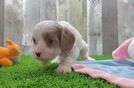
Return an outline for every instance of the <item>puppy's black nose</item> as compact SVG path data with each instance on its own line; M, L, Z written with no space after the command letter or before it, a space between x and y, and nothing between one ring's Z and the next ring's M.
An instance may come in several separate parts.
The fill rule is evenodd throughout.
M35 53L37 57L40 57L41 53Z

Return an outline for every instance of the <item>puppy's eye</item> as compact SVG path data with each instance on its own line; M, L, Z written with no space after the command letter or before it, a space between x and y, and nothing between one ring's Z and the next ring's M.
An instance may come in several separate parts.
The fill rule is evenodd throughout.
M35 38L32 38L33 43L36 44L37 44L37 42Z
M47 39L48 44L53 44L54 40L52 39Z

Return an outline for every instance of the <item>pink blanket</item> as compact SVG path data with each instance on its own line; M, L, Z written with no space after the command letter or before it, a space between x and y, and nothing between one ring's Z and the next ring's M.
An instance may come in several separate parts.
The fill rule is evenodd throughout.
M134 88L134 70L133 72L134 68L133 69L134 65L134 62L128 61L124 61L118 62L111 60L107 61L91 61L93 62L88 61L84 61L79 63L80 64L75 64L72 66L75 72L84 73L82 74L87 74L92 77L95 78L101 78L106 80L110 82L111 83L115 84L121 87L122 88Z

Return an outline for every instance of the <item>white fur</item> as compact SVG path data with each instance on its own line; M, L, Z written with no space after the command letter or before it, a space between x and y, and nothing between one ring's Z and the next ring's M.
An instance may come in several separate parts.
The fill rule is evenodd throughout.
M55 70L60 73L64 73L71 72L71 65L74 64L74 63L78 57L79 55L83 56L83 58L90 60L94 60L94 59L88 56L88 46L87 44L83 39L81 35L75 27L74 27L69 23L64 21L60 21L60 22L57 23L62 26L61 27L66 28L63 30L67 30L69 31L74 35L75 39L73 46L70 53L68 54L70 55L64 56L66 55L62 55L62 53L59 53L57 57L51 62L55 63L53 62L57 62L59 63L59 67ZM37 35L38 37L41 33L51 31L51 28L55 22L56 23L58 22L53 21L47 21L49 22L44 21L39 23L35 26L34 30L35 29L33 33L33 36L36 37L37 40L42 40L42 38L40 37L37 38ZM50 27L48 30L46 27L46 26ZM39 45L39 44L40 43L36 44ZM39 50L41 49L40 47ZM42 42L41 44L43 44ZM41 47L43 47L42 45Z

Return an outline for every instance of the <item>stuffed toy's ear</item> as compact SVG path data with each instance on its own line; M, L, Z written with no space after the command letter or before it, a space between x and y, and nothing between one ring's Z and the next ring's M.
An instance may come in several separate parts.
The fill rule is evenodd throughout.
M128 58L129 57L128 52L128 48L131 42L134 38L132 38L125 41L125 42L121 44L118 48L113 51L112 54L113 59L118 60L123 60Z
M13 45L15 43L11 40L7 40L6 43L8 46Z

